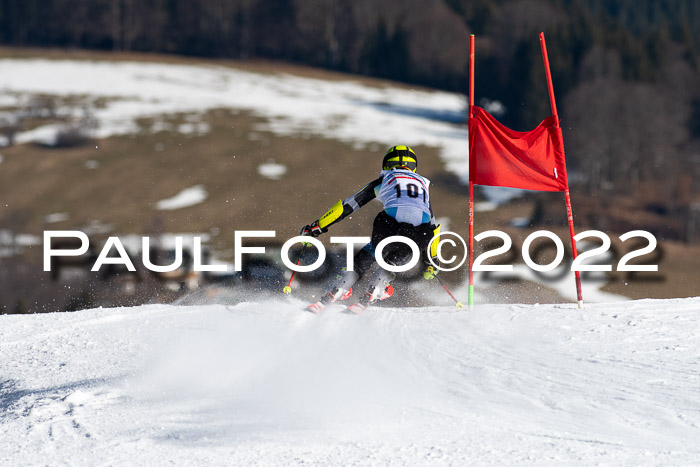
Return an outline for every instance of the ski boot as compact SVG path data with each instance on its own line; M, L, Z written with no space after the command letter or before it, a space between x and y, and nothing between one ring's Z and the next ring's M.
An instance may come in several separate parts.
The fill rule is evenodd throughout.
M328 292L318 301L308 306L306 310L318 314L325 308L327 304L337 301L341 301L346 300L352 296L352 286L360 277L355 271L348 271L344 267L336 277L336 282L332 289Z
M368 306L377 301L385 300L393 296L394 289L390 282L397 276L394 273L382 270L375 275L373 283L360 300L356 303L347 307L347 311L351 313L358 314L362 313Z

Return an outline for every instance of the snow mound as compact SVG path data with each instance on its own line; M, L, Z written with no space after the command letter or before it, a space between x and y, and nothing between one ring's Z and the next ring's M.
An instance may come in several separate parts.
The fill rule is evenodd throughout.
M361 464L550 464L574 463L622 465L695 463L700 456L699 344L700 298L588 305L582 312L573 305L485 305L459 313L452 308L372 309L357 317L330 310L319 317L302 311L301 301L244 303L233 306L148 306L36 315L0 316L0 438L0 464L126 464L161 465L174 462L190 465Z
M278 180L282 178L287 172L287 166L276 162L273 160L268 160L268 161L258 166L258 173L262 176L269 179L274 180Z
M161 210L174 210L188 207L199 204L205 201L208 195L204 186L200 184L183 190L174 196L170 198L158 201L155 206L156 209Z

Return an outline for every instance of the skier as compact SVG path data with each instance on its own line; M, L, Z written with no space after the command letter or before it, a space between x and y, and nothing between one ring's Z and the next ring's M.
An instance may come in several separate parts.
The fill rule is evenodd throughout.
M332 288L317 302L309 306L310 311L319 313L328 303L349 298L352 293L352 286L365 275L375 263L375 247L385 238L396 235L406 237L414 241L423 253L423 260L427 267L423 277L431 280L437 272L429 263L426 250L433 237L439 233L432 210L429 193L430 180L416 173L418 164L416 153L408 146L398 145L390 148L384 156L379 177L345 200L340 200L319 219L301 229L300 235L316 237L326 232L330 226L340 221L375 198L383 202L384 208L374 219L371 241L354 256L354 272L344 268L340 271ZM393 273L379 268L369 282L369 288L356 304L347 307L351 312L360 313L371 303L388 298L394 293L390 283L397 276ZM392 242L384 248L382 255L386 263L399 267L409 262L412 256L412 249L404 243ZM430 256L436 257L437 242L432 242Z

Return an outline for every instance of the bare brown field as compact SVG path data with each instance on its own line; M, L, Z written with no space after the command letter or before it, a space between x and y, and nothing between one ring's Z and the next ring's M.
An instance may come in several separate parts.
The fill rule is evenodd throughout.
M338 200L346 197L377 176L385 147L357 150L341 142L319 138L282 137L254 129L263 120L250 115L216 109L205 116L212 130L203 136L188 136L167 132L110 138L85 147L56 149L30 145L21 145L4 149L2 197L5 227L16 219L22 232L40 235L45 230L81 228L93 220L113 225L117 234L147 234L155 231L213 233L212 247L222 259L232 259L234 230L276 230L278 240L297 234L300 227L316 219ZM664 252L659 273L642 273L628 277L619 272L611 274L613 280L604 290L634 298L692 296L697 294L699 249L664 241L661 246ZM446 171L434 148L417 147L422 173L434 182L431 192L436 216L450 218L450 229L467 236L467 189ZM509 226L514 217L530 217L534 206L533 199L524 198L505 205L493 211L475 212L476 232L497 228L510 234L517 249L534 228L520 229ZM490 293L504 301L545 302L558 297L533 283L523 282L490 289ZM203 183L209 196L205 203L172 211L155 210L156 201L175 196L180 190ZM380 208L373 203L333 228L333 235L369 235L373 218ZM272 160L288 167L288 173L279 180L264 179L257 171L258 165ZM553 215L564 216L564 205L559 194L547 194ZM45 215L58 212L69 212L69 221L48 225L41 222ZM540 227L557 232L567 246L568 230L557 225ZM86 161L98 161L99 169L86 169ZM486 250L476 243L476 255ZM169 121L176 124L180 117L172 116Z
M315 136L284 137L258 130L264 120L248 113L221 109L208 112L203 119L212 129L204 135L186 135L164 131L152 135L149 129L152 122L142 121L144 130L138 135L111 138L76 148L49 148L28 144L1 149L4 160L0 166L0 227L40 236L44 230L78 229L94 221L113 225L115 235L162 232L211 233L211 245L221 259L232 260L234 230L275 230L279 240L296 235L302 226L320 217L336 200L345 198L376 177L386 147L376 144L360 151L347 143ZM663 241L659 272L630 275L611 273L612 281L604 290L634 298L664 298L700 295L700 247ZM529 232L543 228L556 232L568 246L568 231L562 222L565 218L564 202L560 193L526 195L493 211L476 212L476 233L495 228L509 233L518 249ZM145 54L106 54L102 52L18 49L0 49L0 56L154 61L173 63L221 64L266 73L290 73L322 79L351 79L382 87L386 82L280 63L213 61ZM446 171L435 147L414 147L420 158L420 172L433 181L431 193L436 216L449 218L450 229L467 237L467 188ZM499 285L489 291L496 301L530 303L562 300L556 293L526 281ZM183 189L203 184L209 196L204 203L170 212L155 209L157 201L174 196ZM372 219L380 207L373 203L333 228L332 235L370 235ZM521 229L510 226L512 218L532 216L538 196L546 205L544 222L535 228ZM571 187L577 231L599 227L592 224L591 209L577 210L577 199L586 200ZM258 173L259 164L271 161L287 166L288 171L280 180L267 179ZM46 215L67 211L70 220L49 225L42 221ZM449 284L456 285L464 278L464 271L445 276ZM185 115L171 115L165 119L174 126L185 121ZM34 264L40 264L39 248L29 250ZM604 230L614 239L620 232ZM97 164L98 168L88 168L87 162ZM476 255L485 250L477 244Z
M335 140L280 137L251 129L260 119L243 114L233 115L227 111L214 111L207 116L213 130L206 135L189 137L165 132L107 139L82 148L52 149L29 144L4 149L2 200L7 206L3 211L22 223L15 228L38 235L45 229L76 228L95 221L113 225L119 234L151 232L155 229L172 232L219 232L212 245L224 256L233 247L233 230L276 229L280 238L295 235L302 226L318 218L335 202L352 194L378 175L384 147L361 152ZM436 214L456 220L465 219L466 193L453 177L445 174L436 152L427 148L415 148L421 155L421 173L436 181L433 192ZM175 196L180 190L203 183L209 196L205 203L168 212L155 209L156 201ZM371 205L334 228L334 235L368 235L378 207ZM259 164L273 160L288 167L288 173L280 180L270 180L257 174ZM68 221L47 225L41 222L46 215L66 211L70 217ZM87 161L97 161L98 169L86 169Z

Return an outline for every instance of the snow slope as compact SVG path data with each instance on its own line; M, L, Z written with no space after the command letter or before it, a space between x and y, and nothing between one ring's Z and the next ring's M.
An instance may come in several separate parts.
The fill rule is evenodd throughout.
M0 465L168 465L383 464L440 465L450 464L623 465L696 464L700 458L700 367L699 351L700 298L589 305L583 312L570 305L485 305L468 312L455 312L453 308L377 309L356 317L330 311L320 317L298 311L299 301L185 307L159 305L50 314L0 317Z

